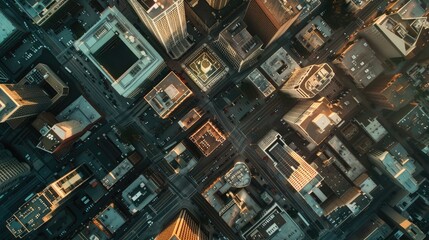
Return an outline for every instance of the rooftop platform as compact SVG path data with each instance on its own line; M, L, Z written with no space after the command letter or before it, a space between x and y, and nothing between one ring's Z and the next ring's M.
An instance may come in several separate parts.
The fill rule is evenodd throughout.
M192 95L192 91L188 88L174 72L170 72L167 76L148 93L144 98L158 114L162 119L166 118L183 102Z
M206 157L208 156L222 144L226 139L226 138L220 130L210 121L208 121L200 128L193 134L190 136L190 140L195 144Z
M185 71L190 77L204 92L208 92L215 84L226 76L229 70L229 69L226 65L207 44L203 44L203 46L194 52L191 56L186 59L182 65Z

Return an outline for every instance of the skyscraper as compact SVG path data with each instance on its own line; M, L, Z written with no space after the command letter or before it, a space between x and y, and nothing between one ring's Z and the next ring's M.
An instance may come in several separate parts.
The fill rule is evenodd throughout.
M257 61L257 57L262 53L262 47L263 43L257 36L253 36L247 31L247 27L245 23L239 18L237 18L229 25L223 30L219 34L218 38L216 42L219 48L233 65L239 72L246 68L253 63Z
M311 65L300 69L295 70L292 75L289 79L283 86L280 90L296 98L313 98L325 88L331 81L335 75L334 71L328 64L324 63L324 64L315 65Z
M251 0L249 4L243 21L248 25L248 31L253 35L257 35L263 42L265 47L269 45L283 35L286 31L295 21L299 17L300 13L297 7L300 3L295 0L286 0L282 1L276 0Z
M39 86L33 85L2 84L0 86L0 123L10 120L22 118L35 115L46 109L51 105L52 101L49 97L47 93L42 90Z
M225 7L229 2L229 0L206 0L206 1L208 4L209 5L213 8L217 10L219 10Z
M166 228L161 231L155 239L158 240L208 240L208 236L202 230L200 225L192 216L187 210L184 209L180 211L178 216L174 219L172 223L167 226Z
M30 168L28 164L20 162L12 156L11 152L7 150L0 144L0 194L19 182L21 178L29 174Z
M379 78L374 81L365 89L365 93L369 99L384 109L396 111L407 105L413 99L416 94L416 91L409 76L401 73L391 76Z
M127 0L150 31L157 39L171 57L175 59L179 58L190 46L186 39L187 35L187 30L184 4L183 0Z
M56 210L73 195L74 191L89 179L92 175L91 170L85 165L81 165L50 184L40 192L34 195L15 212L6 222L6 226L10 232L14 235L15 238L23 238L28 234L36 230L52 218Z

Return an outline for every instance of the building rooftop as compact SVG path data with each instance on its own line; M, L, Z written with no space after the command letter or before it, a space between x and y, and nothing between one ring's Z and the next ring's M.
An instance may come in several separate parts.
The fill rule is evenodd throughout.
M61 121L74 120L79 121L82 125L86 125L87 126L99 120L101 117L100 113L91 105L85 97L81 96L80 96L73 102L57 115L57 120Z
M253 219L254 219L261 210L260 206L257 203L247 191L246 188L239 187L245 185L236 185L238 191L232 191L233 186L230 183L231 178L227 179L223 176L214 181L202 194L209 204L218 212L220 217L233 229L240 230ZM240 163L236 165L239 169L248 168L244 163ZM234 167L228 172L232 173L235 172Z
M6 221L6 226L11 233L16 237L22 238L31 232L37 229L51 218L53 213L62 203L68 195L88 179L92 174L90 171L85 165L81 165L46 187L43 191L38 193L32 197L13 214L13 216Z
M279 171L288 181L296 191L304 194L313 188L315 186L308 186L315 183L312 181L316 178L319 182L323 179L316 170L310 165L299 155L287 145L279 134L271 130L258 144L264 151L274 163L275 166ZM276 134L275 137L271 135ZM271 141L268 145L267 143Z
M247 186L250 185L251 179L251 174L250 170L246 164L242 162L237 162L232 169L231 169L225 174L224 178L228 184L235 188L242 188Z
M260 66L268 77L274 81L277 86L280 86L289 79L295 69L300 67L284 48L280 48Z
M39 63L18 82L17 85L37 85L41 86L43 90L47 93L52 100L53 104L57 101L62 97L69 95L69 88L67 84L63 82L55 72L48 66L44 64Z
M299 2L295 0L283 1L270 0L266 1L260 0L254 0L268 17L273 24L278 28L280 28L284 24L295 17L300 13L297 7L299 4Z
M286 83L281 90L293 97L300 98L313 98L318 94L330 84L335 75L333 70L328 64L324 63L323 64L313 65L298 69L295 70L292 75Z
M264 239L266 240L277 239L298 240L306 238L303 231L293 219L287 214L285 210L280 207L276 202L271 208L267 210L265 214L249 229L241 235L247 240L257 240Z
M360 39L348 47L340 56L336 61L346 72L349 75L353 78L353 80L357 87L364 88L368 85L384 71L384 68L381 61L377 57L375 53L364 39Z
M15 1L20 8L33 20L33 22L39 25L43 24L48 19L61 7L66 4L69 0L18 0L20 1Z
M261 50L263 43L257 36L252 36L247 30L247 25L239 18L237 18L223 30L219 34L234 50L238 54L234 57L238 57L243 60L247 58L251 55L256 51Z
M192 127L202 116L203 115L198 108L193 108L178 121L179 126L185 131Z
M365 239L372 240L381 239L385 239L391 234L392 230L392 228L376 215L364 223L364 225L357 230L353 235L351 240L358 240Z
M161 14L162 13L168 10L168 8L174 4L177 0L151 0L137 0L137 1L143 8L146 12L149 17L151 18L155 18Z
M15 32L17 31L17 29L12 21L7 17L3 11L0 11L0 44L1 44L10 36Z
M95 220L102 224L111 234L115 233L121 226L125 224L126 220L126 219L122 213L115 207L113 203L111 203L108 207L98 214L95 218Z
M84 53L106 77L117 92L124 97L134 96L141 86L164 66L164 61L158 53L131 23L115 7L105 9L101 15L99 21L78 40L74 44L76 48ZM115 61L119 57L121 61Z
M420 104L416 103L411 103L406 106L394 114L392 120L399 128L403 130L415 139L417 139L428 131L429 127L429 115L423 108Z
M371 160L375 163L377 167L390 177L397 185L411 193L417 192L418 188L418 184L416 180L412 175L414 169L409 169L411 165L415 167L410 161L403 162L403 160L393 155L387 151L381 152L383 151L374 151L369 155Z
M426 24L426 17L413 17L407 18L403 17L398 13L388 15L384 14L377 19L374 23L375 27L386 36L387 36L395 47L403 56L407 56L416 46L417 41L423 28L424 24Z
M270 96L276 89L261 72L256 68L246 77L254 84L254 86L264 95L262 96L267 97Z
M164 158L167 163L174 171L174 173L179 174L185 174L191 170L197 164L197 160L195 156L187 149L185 145L182 142L178 144L172 149L170 151Z
M272 130L264 136L258 143L258 145L261 149L273 162L274 167L279 171L293 188L300 194L317 215L321 216L323 213L320 206L313 198L310 193L320 185L320 183L323 179L320 174L297 153L286 144L280 134L273 130Z
M378 142L389 133L387 131L381 124L377 119L376 117L371 117L366 114L360 114L355 117L355 122L376 142Z
M291 127L300 132L308 141L318 145L323 142L325 138L331 134L331 130L333 130L342 120L336 112L334 112L330 105L329 101L325 98L321 98L317 101L307 101L298 103L298 104L283 116L284 122L285 121L291 125Z
M186 72L190 77L204 92L208 92L215 84L226 76L229 70L229 69L226 65L207 44L203 44L202 46L187 58L182 66Z
M166 118L185 100L192 95L192 91L188 88L174 72L170 72L167 76L152 89L144 98L158 114L162 118Z
M123 201L128 208L131 213L134 214L140 211L152 201L157 195L158 188L153 182L149 180L144 176L140 175L122 192L122 197Z
M210 121L208 121L194 133L190 136L190 140L195 144L206 157L208 156L223 143L226 139L226 138L220 130Z
M312 52L320 47L329 39L333 32L333 31L327 23L319 16L317 16L312 20L300 31L294 36L301 44L305 48L310 52Z
M101 180L103 185L108 189L109 189L118 181L123 177L124 177L127 172L133 168L133 164L127 159L124 159L110 172Z
M351 181L353 181L363 174L366 170L366 169L356 157L344 144L337 136L333 136L332 138L328 140L328 143L331 148L340 156L342 161L338 161L334 163Z
M110 239L110 235L108 235L104 232L92 221L90 221L83 230L82 230L73 237L72 240L108 240Z

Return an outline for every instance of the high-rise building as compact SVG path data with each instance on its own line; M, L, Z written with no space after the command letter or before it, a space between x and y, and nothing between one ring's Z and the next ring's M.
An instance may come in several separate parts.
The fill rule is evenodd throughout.
M16 120L16 121L25 119L27 117L36 115L43 111L69 93L69 88L49 67L44 64L38 64L16 84L0 84L0 123L7 121Z
M206 233L202 229L199 222L195 220L193 216L184 208L175 219L165 228L161 231L155 239L158 240L207 240L209 239Z
M323 179L323 177L309 164L297 153L285 143L282 137L278 132L271 130L257 143L259 147L273 163L274 167L279 171L291 186L294 189L300 194L311 208L320 216L323 214L323 211L318 203L313 198L310 194L314 191L320 192L317 189Z
M257 35L262 41L265 47L269 45L283 35L286 31L295 21L299 17L300 13L297 7L300 3L295 0L287 0L283 1L275 0L251 0L246 11L244 18L244 22L247 24L248 30L252 35Z
M81 96L64 109L56 118L51 114L45 112L39 115L32 124L33 126L42 136L39 142L36 147L49 153L57 153L59 154L64 153L60 150L65 149L74 143L76 139L83 135L92 125L102 117L93 106L82 96Z
M115 6L107 9L100 15L100 20L79 39L74 44L77 49L83 52L108 80L113 88L122 96L129 98L134 97L141 92L144 85L155 78L165 66L165 62L159 54L130 22L126 18Z
M389 58L395 58L406 57L416 48L416 44L426 23L426 17L404 17L399 13L395 13L388 15L384 14L379 17L371 24L366 28L362 30L361 35L365 37L372 46L386 57Z
M219 10L225 7L229 2L229 0L206 0L206 1L208 4L209 5L213 8L217 10Z
M37 229L52 218L55 211L57 209L67 200L74 191L91 177L92 173L86 165L80 165L80 166L71 171L59 179L49 185L43 190L32 197L17 210L6 222L6 226L11 233L17 238L23 238L28 234Z
M52 102L48 95L38 86L34 85L0 84L0 123L10 120L18 119L36 115L41 112L45 110L50 106Z
M128 0L128 1L149 30L157 39L171 57L175 59L179 58L190 46L187 40L187 29L184 2L183 0Z
M334 71L328 64L324 63L324 64L315 65L311 65L303 68L297 69L293 72L291 77L289 79L283 86L281 89L281 91L290 95L295 98L313 98L323 90L331 81L335 75Z
M239 72L246 68L253 63L256 62L256 58L262 53L262 47L263 43L257 36L253 36L247 31L247 27L245 23L239 18L237 18L223 30L219 34L218 38L216 42L219 48L233 65L235 69Z
M415 166L410 159L402 159L397 156L392 154L387 151L377 151L370 152L369 158L381 171L391 178L394 183L408 192L413 193L417 191L418 187L418 183L412 174L413 174L415 170Z
M358 88L364 88L367 86L384 71L383 63L377 58L376 54L368 44L365 39L360 39L351 45L344 51L341 54L334 62L341 68L350 76L352 77L354 82Z
M404 233L407 238L408 239L417 240L421 240L426 239L426 234L415 224L408 219L403 216L394 209L388 206L384 206L381 210L388 219L385 219L389 222L393 223L400 231Z
M183 102L192 95L192 91L188 88L174 72L170 72L167 76L152 89L144 98L150 105L158 114L161 118L165 119Z
M0 194L1 194L19 182L22 178L30 173L30 167L28 164L19 162L17 159L12 156L11 152L4 148L2 144L0 144Z
M20 43L21 38L25 35L25 31L10 18L7 16L5 10L2 9L0 12L0 33L1 31L0 38L0 55L2 55L19 43Z
M65 5L70 1L68 0L15 0L16 3L27 16L37 25L41 26L44 24L52 17Z
M396 111L400 109L405 106L413 100L415 95L416 95L416 91L412 84L410 77L404 74L399 73L391 77L378 78L374 81L365 89L365 93L369 99L381 107L389 110Z
M326 98L322 98L317 101L306 101L298 103L298 104L283 116L284 121L286 121L293 129L301 134L305 139L314 144L318 145L322 143L329 135L336 125L340 123L342 120L338 114L333 110L329 102Z

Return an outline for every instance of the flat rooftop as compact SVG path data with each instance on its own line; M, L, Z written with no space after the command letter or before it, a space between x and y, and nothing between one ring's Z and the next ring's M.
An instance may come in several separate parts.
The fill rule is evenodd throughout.
M1 44L10 36L17 30L15 26L11 20L2 12L4 11L0 11L0 44Z
M155 18L164 12L168 10L169 7L173 5L176 1L174 0L138 0L135 2L138 2L143 8L146 12L147 16L151 18Z
M51 218L45 219L45 217L54 212L58 207L62 200L78 187L92 175L88 168L83 165L81 165L46 187L43 191L36 194L16 211L13 216L6 221L6 226L13 235L21 238L28 234L28 233L37 229Z
M178 122L179 126L185 131L192 127L202 116L202 114L197 108L193 108L184 116Z
M156 196L156 192L158 189L154 183L150 182L144 175L140 175L122 192L122 198L131 213L134 214L139 211L140 211L152 201Z
M200 128L193 134L190 136L190 140L195 144L206 157L208 156L226 140L226 138L220 130L210 121L208 121Z
M394 123L409 134L414 138L417 139L425 134L429 128L429 114L424 110L423 106L417 103L410 103L410 104L401 109L400 111L396 112L393 118Z
M53 14L48 12L54 12L63 5L69 1L70 0L19 0L21 1L16 1L17 3L20 7L34 22L38 24L51 16Z
M219 34L222 38L226 40L238 55L241 59L245 59L255 52L257 50L262 48L263 43L259 37L251 35L247 30L247 25L239 18L237 18L223 30Z
M233 187L238 188L242 188L247 186L250 185L251 179L252 178L250 170L246 164L242 162L238 162L234 164L234 167L227 172L224 177L225 181L231 185Z
M216 83L225 77L229 70L225 63L218 57L208 45L204 44L201 48L195 51L185 62L182 66L186 72L190 77L204 92L208 92Z
M344 144L337 136L333 136L332 138L328 140L328 143L331 148L340 156L342 161L337 164L341 164L340 168L348 178L352 181L353 181L366 171L366 169L350 150Z
M266 73L269 78L274 81L277 86L281 86L287 80L288 80L292 73L296 68L300 68L296 61L294 60L284 48L280 48L276 52L263 63L261 65L262 70Z
M24 85L28 84L33 85L38 85L47 93L54 103L60 98L69 94L69 88L50 67L44 64L39 63L20 80L16 85Z
M122 213L116 208L115 207L113 203L97 215L95 219L99 222L111 233L115 233L121 226L125 224L126 220Z
M109 189L118 181L123 177L124 177L127 172L133 168L133 164L127 159L125 159L120 163L110 172L101 180L102 184L108 189Z
M188 88L174 72L170 72L167 76L148 93L144 98L158 114L162 118L166 118L184 101L192 95L192 91Z
M260 239L269 240L279 239L296 240L300 240L305 238L305 235L303 231L293 219L276 203L249 229L243 233L243 237L247 240L262 240Z
M256 68L246 77L253 83L253 85L264 95L262 96L267 97L271 95L276 89L260 71Z
M16 237L22 238L30 232L38 228L46 222L42 218L51 212L51 204L44 195L38 195L40 194L34 196L31 200L22 205L14 215L6 221L6 226L12 234Z
M178 144L172 149L170 151L164 158L165 160L175 172L175 173L179 173L183 174L188 172L189 171L197 164L197 160L193 154L187 149L185 145L182 142Z
M294 17L298 14L299 14L299 10L296 7L298 6L299 2L295 0L284 1L272 0L254 0L260 7L265 14L268 15L271 21L280 28L280 26L284 24Z
M384 68L381 61L377 57L375 53L364 38L359 40L347 48L340 56L337 61L344 70L352 77L354 82L359 88L363 88L367 86L384 71Z
M292 94L292 96L296 97L301 96L299 97L313 98L328 86L335 75L333 70L328 64L324 63L322 64L314 65L310 65L306 67L295 70L292 75L286 83L283 89L288 93Z
M138 59L137 57L117 35L115 35L110 39L101 47L93 54L95 59L97 60L99 64L105 68L114 79L117 79L129 69ZM117 59L121 59L121 61L117 61Z
M85 97L81 96L80 96L73 102L68 106L61 112L56 116L57 120L62 121L74 120L79 121L82 126L86 127L95 122L99 120L101 117L100 113L88 102Z
M331 35L332 35L333 31L327 23L319 16L317 16L312 20L300 31L294 36L301 44L305 48L310 52L314 51L323 45Z
M142 84L153 77L165 64L162 58L150 44L116 7L109 7L100 15L100 20L79 39L74 44L75 47L86 55L111 83L112 87L121 95L127 97L133 96ZM119 58L121 61L114 61Z
M331 134L331 130L335 128L335 126L341 122L341 118L329 107L329 102L326 98L322 98L317 101L312 101L312 100L301 102L299 103L283 116L283 119L288 123L296 130L300 132L309 142L316 144L321 144L324 140L327 137Z

